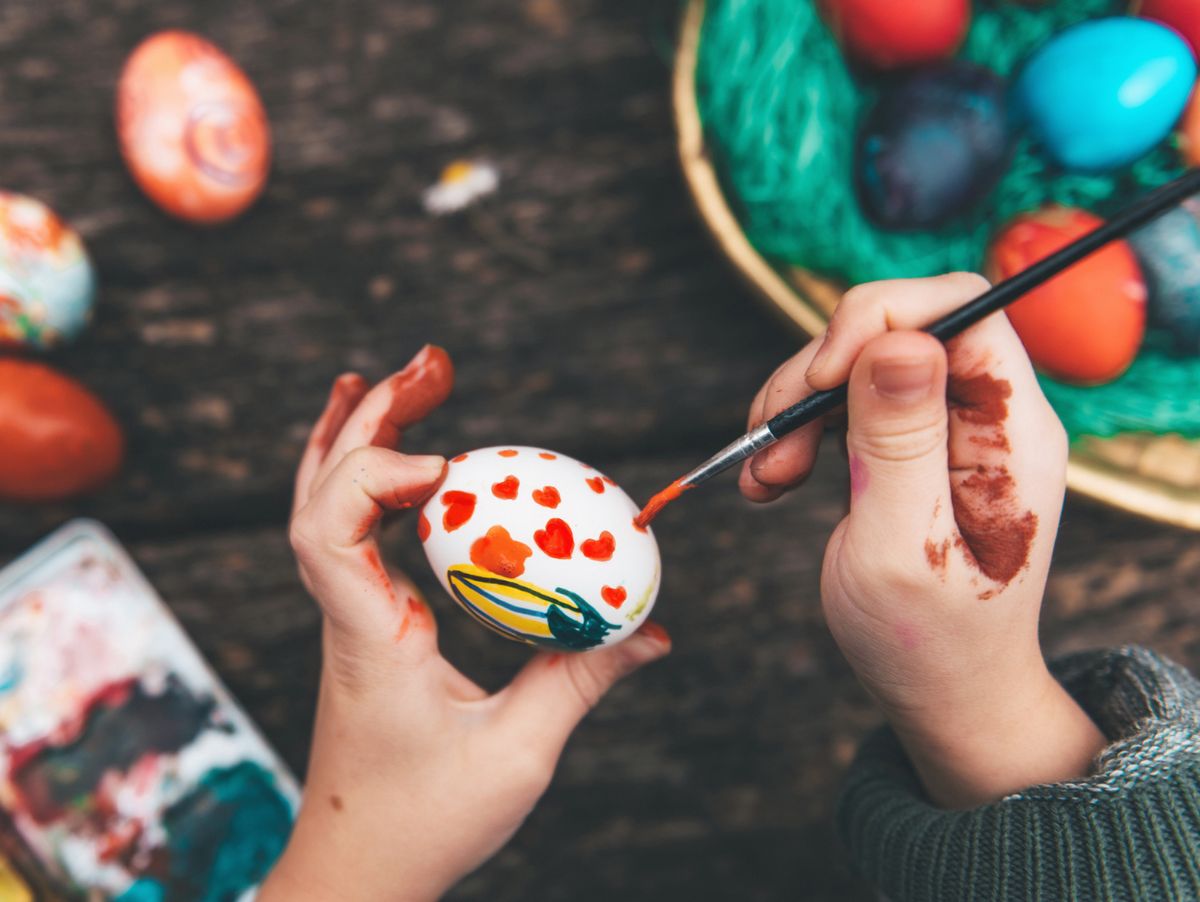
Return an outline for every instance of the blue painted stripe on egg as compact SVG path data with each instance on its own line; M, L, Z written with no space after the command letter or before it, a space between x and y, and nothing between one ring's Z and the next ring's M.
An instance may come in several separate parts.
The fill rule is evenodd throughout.
M1014 84L1014 106L1049 155L1065 168L1088 172L1106 171L1131 163L1165 139L1185 108L1197 75L1196 61L1188 44L1176 32L1155 22L1129 17L1115 17L1082 23L1054 36L1027 61Z

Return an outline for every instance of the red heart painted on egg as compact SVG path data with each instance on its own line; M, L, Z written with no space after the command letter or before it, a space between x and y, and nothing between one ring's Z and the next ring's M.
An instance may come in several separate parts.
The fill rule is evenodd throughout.
M591 477L586 480L587 483L592 490L598 494L603 494L605 490L605 483L601 477Z
M552 509L557 508L561 501L561 496L557 489L552 486L547 486L542 489L536 489L531 493L534 501L540 505Z
M498 498L505 500L512 500L516 498L519 488L519 481L514 475L510 475L500 482L496 483L492 486L492 492Z
M570 559L574 548L574 537L569 525L560 518L552 518L546 524L545 529L536 531L534 535L535 542L538 546L547 556L558 559Z
M459 528L469 521L473 515L476 504L476 496L472 493L460 491L447 491L441 497L442 503L447 507L443 517L443 525L447 532L453 531Z
M609 531L603 531L597 539L587 539L581 543L580 548L584 556L595 561L607 561L611 559L615 550L615 539Z
M602 587L601 594L603 600L613 608L620 608L627 598L627 591L623 586L614 588L606 585Z

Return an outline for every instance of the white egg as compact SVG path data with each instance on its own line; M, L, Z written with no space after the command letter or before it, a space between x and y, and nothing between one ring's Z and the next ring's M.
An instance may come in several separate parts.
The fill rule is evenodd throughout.
M635 631L652 609L660 584L660 555L652 533L633 524L639 507L611 480L576 459L542 449L516 446L480 449L452 459L444 483L421 511L417 528L430 564L449 594L475 619L507 638L541 646L578 651L622 641Z

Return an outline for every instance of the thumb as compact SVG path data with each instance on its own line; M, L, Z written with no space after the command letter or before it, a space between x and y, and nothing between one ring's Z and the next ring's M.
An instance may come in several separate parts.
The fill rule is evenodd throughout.
M950 516L947 438L948 430L946 399L947 358L944 347L934 338L922 332L888 332L867 343L853 366L849 383L847 448L850 456L852 489L851 522L869 525L873 532L884 529L891 535L924 535L930 528L931 511Z
M633 636L619 644L586 652L543 652L527 663L504 692L504 702L498 714L503 724L502 729L525 746L535 742L538 751L552 761L556 760L571 733L582 719L617 681L646 665L667 655L671 648L671 639L664 628L648 620Z

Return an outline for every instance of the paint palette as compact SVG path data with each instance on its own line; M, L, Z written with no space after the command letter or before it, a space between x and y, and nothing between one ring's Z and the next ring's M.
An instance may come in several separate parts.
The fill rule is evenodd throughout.
M245 896L264 878L287 841L299 796L296 782L217 679L168 610L110 534L97 524L78 520L60 530L0 574L0 853L7 859L7 872L0 866L0 899L83 898L90 900L233 900Z

